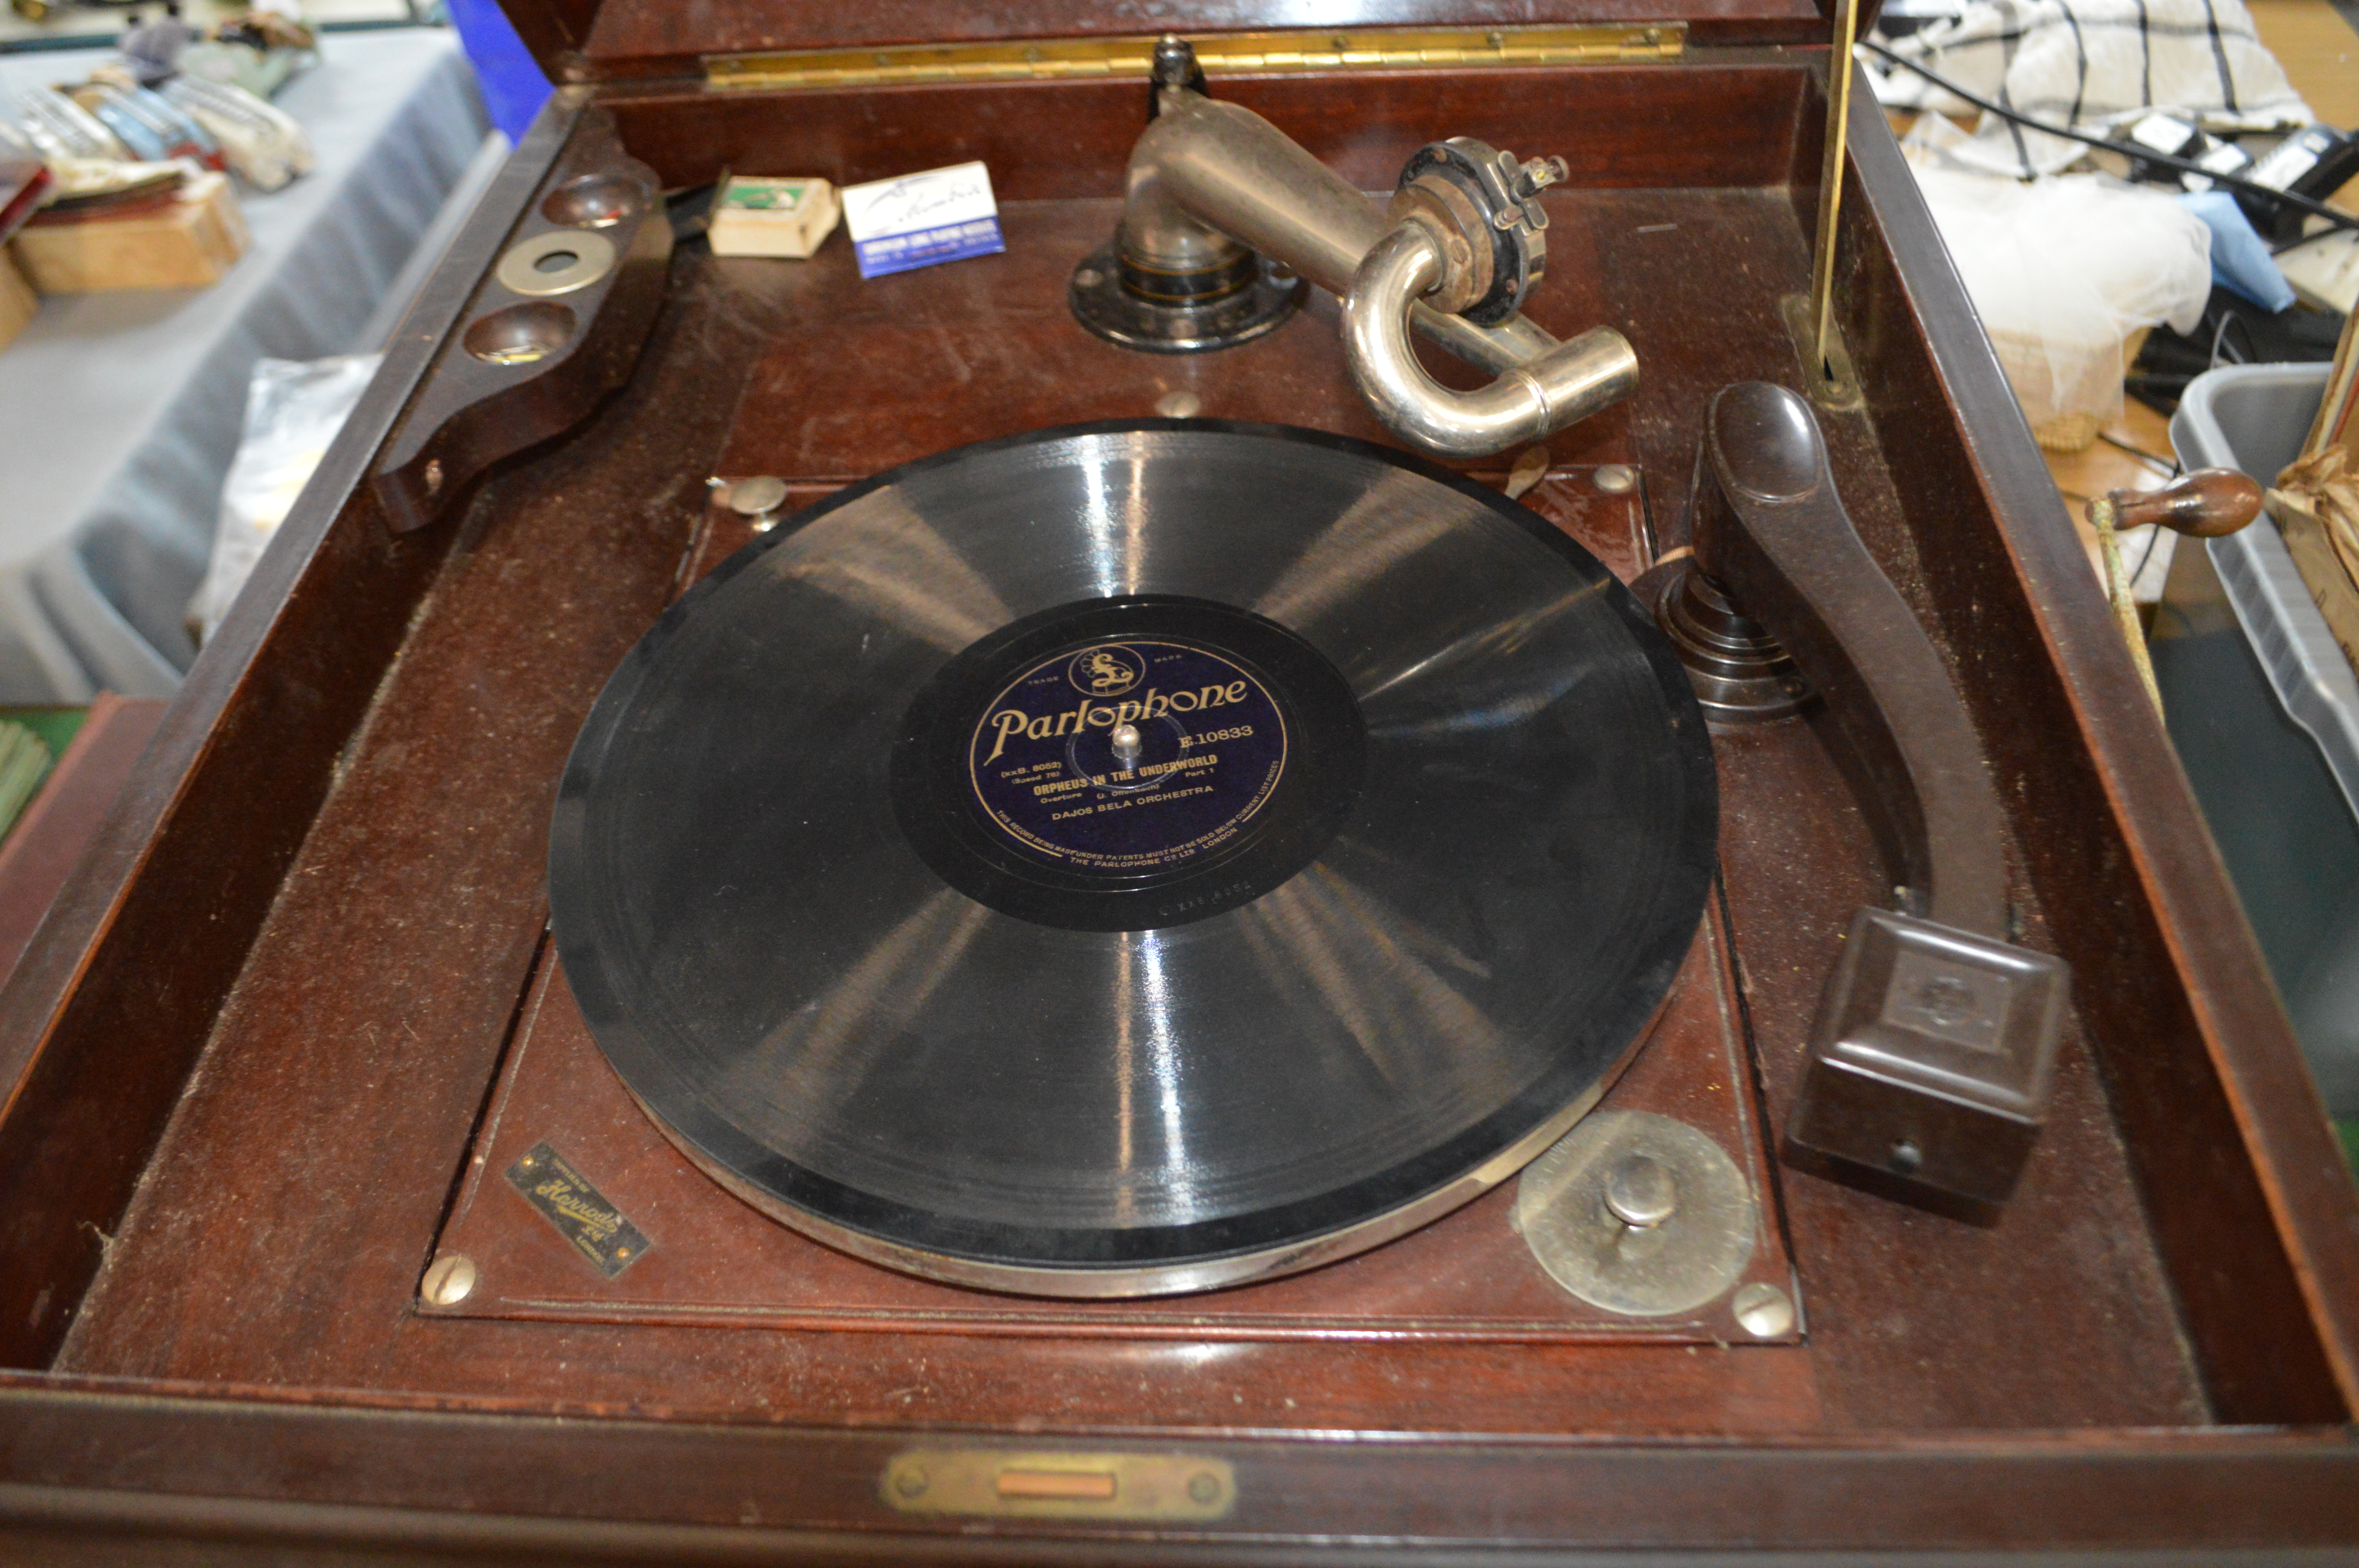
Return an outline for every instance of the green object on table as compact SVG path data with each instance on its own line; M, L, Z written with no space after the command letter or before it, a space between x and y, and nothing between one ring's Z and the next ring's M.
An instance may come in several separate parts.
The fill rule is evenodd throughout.
M0 719L0 836L12 827L52 766L55 756L39 733L21 723Z
M31 730L41 739L53 757L61 757L82 726L91 710L86 707L43 706L0 707L0 721L11 722Z
M2355 1173L2359 1173L2359 1119L2345 1119L2335 1122L2346 1160Z

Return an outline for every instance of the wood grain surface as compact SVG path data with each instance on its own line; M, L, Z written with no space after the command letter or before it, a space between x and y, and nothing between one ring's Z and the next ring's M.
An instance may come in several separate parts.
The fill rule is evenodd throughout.
M385 1387L451 1396L578 1398L712 1418L743 1411L1100 1425L1145 1404L1180 1426L1238 1413L1264 1426L1490 1426L1510 1409L1522 1431L1814 1430L1823 1422L1885 1428L2180 1424L2204 1418L2201 1388L2084 1055L2069 1049L2057 1118L2006 1217L1989 1230L1792 1174L1794 1249L1810 1302L1826 1269L1836 1280L1800 1368L1758 1348L1680 1356L1638 1376L1657 1351L1358 1344L1321 1358L1296 1345L1231 1345L1209 1363L1175 1346L876 1336L420 1318L409 1305L521 998L544 916L545 827L563 755L604 674L668 600L706 508L706 474L770 472L810 485L1016 429L1145 408L1169 363L1103 346L1062 311L1063 275L1113 217L1097 201L1011 207L1011 252L872 291L848 267L687 256L637 381L592 430L484 492L309 837L58 1365L77 1372L264 1385ZM1775 295L1801 286L1807 258L1790 204L1776 191L1566 192L1551 230L1578 241L1549 318L1621 320L1651 372L1637 400L1583 427L1571 456L1637 461L1658 513L1677 514L1703 402L1728 379L1791 373ZM1886 882L1840 777L1807 724L1723 739L1724 844L1733 923L1774 1128L1843 925ZM1208 410L1366 427L1329 329L1312 318L1195 373ZM1894 485L1864 416L1828 422L1846 503L1906 588L1923 589Z
M414 1301L527 998L546 914L541 869L558 769L600 685L696 566L711 475L767 471L817 489L955 442L1063 419L1144 414L1178 367L1114 357L1056 308L1075 246L1102 233L1138 99L1103 86L723 98L658 84L602 90L632 151L676 181L717 168L845 173L1007 155L1049 123L1073 156L1008 166L1009 254L864 287L843 268L680 254L638 373L587 426L495 473L442 524L397 541L353 485L568 136L587 93L561 93L466 234L248 596L159 729L147 762L0 1000L0 1518L22 1542L90 1530L417 1552L642 1552L756 1551L979 1550L1017 1527L1103 1553L1147 1544L1078 1526L909 1524L877 1496L883 1464L910 1442L1098 1444L1223 1454L1241 1466L1238 1510L1207 1536L1227 1556L1342 1537L1603 1545L2318 1547L2359 1541L2359 1207L2232 895L2045 473L1881 121L1856 121L1837 299L1866 407L1822 419L1844 504L1958 679L2007 811L2007 879L2025 941L2067 957L2076 986L2049 1125L2005 1213L1981 1223L1904 1206L1818 1169L1772 1165L1809 1318L1801 1346L1168 1341L430 1317ZM1635 464L1657 549L1680 545L1704 401L1731 380L1799 380L1777 298L1804 287L1817 153L1806 59L1694 51L1684 65L1478 81L1256 81L1255 102L1367 184L1426 135L1506 124L1516 150L1578 152L1576 187L1553 194L1548 323L1620 325L1645 366L1639 395L1552 446L1559 465ZM1721 737L1726 911L1741 1012L1773 1141L1840 931L1890 880L1825 746L1806 719ZM1184 371L1209 413L1361 425L1317 311L1258 346Z

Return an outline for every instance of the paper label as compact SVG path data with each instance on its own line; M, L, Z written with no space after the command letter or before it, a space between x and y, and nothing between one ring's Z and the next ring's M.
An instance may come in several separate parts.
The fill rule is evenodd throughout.
M842 193L846 224L863 277L874 277L921 266L1006 250L987 171L980 161L846 188Z
M730 181L723 193L721 205L728 211L783 216L799 213L821 182L808 179L735 177Z
M1206 648L1142 639L1105 643L1053 655L1027 670L986 708L971 734L968 761L970 785L988 821L1013 845L1042 859L1072 866L1133 874L1179 866L1229 845L1268 801L1284 771L1288 745L1285 721L1269 693L1250 672Z

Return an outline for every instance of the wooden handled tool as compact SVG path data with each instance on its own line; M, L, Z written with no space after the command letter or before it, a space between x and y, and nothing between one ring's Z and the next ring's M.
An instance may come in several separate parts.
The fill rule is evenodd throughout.
M2162 489L2147 492L2114 491L2106 498L2112 504L2116 531L2157 524L2188 536L2208 538L2229 535L2252 523L2262 508L2263 490L2251 476L2231 470L2215 468L2191 471Z
M2098 536L2111 602L2136 667L2159 713L2161 699L2115 535L2122 529L2158 524L2190 537L2212 538L2232 534L2250 524L2261 512L2262 487L2250 477L2235 470L2216 468L2192 471L2161 489L2147 492L2117 490L2090 502L2088 517Z

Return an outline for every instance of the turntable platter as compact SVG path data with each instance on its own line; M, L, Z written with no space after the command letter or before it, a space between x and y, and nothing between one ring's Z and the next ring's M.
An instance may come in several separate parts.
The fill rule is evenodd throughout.
M571 753L552 828L550 908L563 967L597 1042L649 1114L705 1170L774 1217L854 1254L943 1280L1024 1292L1091 1297L1190 1291L1314 1265L1397 1236L1510 1175L1592 1104L1655 1014L1696 931L1713 868L1717 804L1709 740L1685 676L1634 600L1593 557L1514 502L1396 452L1306 431L1190 421L1075 427L958 449L853 486L747 546L681 599L611 678Z

